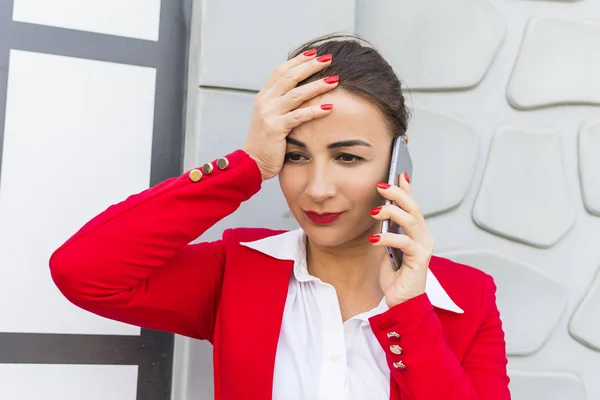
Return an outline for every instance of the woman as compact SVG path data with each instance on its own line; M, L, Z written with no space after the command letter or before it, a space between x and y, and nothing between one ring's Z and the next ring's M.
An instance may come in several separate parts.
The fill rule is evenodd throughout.
M53 280L65 296L77 306L102 316L151 329L167 331L211 342L214 346L215 399L464 399L509 400L504 336L495 300L495 285L490 277L479 271L432 255L434 241L405 176L396 187L379 182L387 176L393 137L406 134L407 116L400 82L387 62L373 49L350 37L326 37L305 44L274 72L257 96L245 147L131 197L96 216L54 253L50 261ZM259 191L263 181L279 176L282 192L301 229L289 232L250 228L225 230L221 241L188 244ZM395 272L386 257L385 246L400 248L404 254L401 268ZM391 219L404 227L405 235L379 234L383 219ZM397 205L382 205L387 198Z

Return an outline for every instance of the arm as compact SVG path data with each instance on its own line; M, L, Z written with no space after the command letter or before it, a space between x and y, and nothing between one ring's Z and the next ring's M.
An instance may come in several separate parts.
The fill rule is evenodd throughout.
M112 206L91 220L53 254L50 260L51 275L55 283L64 296L77 306L101 316L146 328L172 332L192 337L211 340L222 280L228 231L222 240L209 243L189 244L217 222L233 212L260 189L262 181L261 173L256 164L245 152L239 150L227 156L230 165L222 171L213 163L215 171L195 183L187 174L166 181Z
M370 318L371 325L376 337L386 352L392 378L399 386L403 399L420 400L448 398L458 400L510 400L510 395L508 387L509 379L506 372L506 357L504 335L498 310L495 301L495 286L491 277L486 277L483 289L481 322L461 364L457 359L445 340L441 324L426 294L421 295L396 306L385 313ZM391 353L389 346L396 343L404 349L404 354L399 356ZM400 339L395 342L386 336L391 330L400 334ZM401 360L405 363L406 369L395 368L392 363Z

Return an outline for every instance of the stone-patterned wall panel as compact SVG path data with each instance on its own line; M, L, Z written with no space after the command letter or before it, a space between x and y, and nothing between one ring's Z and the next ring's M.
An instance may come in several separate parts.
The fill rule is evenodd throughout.
M285 61L289 50L315 37L335 31L354 31L354 0L307 0L291 6L289 2L274 0L241 1L237 0L206 0L202 11L203 15L200 74L200 85L256 90L260 90L271 72L277 65Z
M374 43L382 52L408 87L414 90L460 89L477 85L485 75L503 40L506 28L504 18L488 0L455 0L450 2L435 0L358 0L356 14L356 31Z
M500 255L486 251L469 251L444 254L449 258L457 262L472 266L489 274L493 277L497 287L496 299L501 315L506 338L508 354L514 356L525 356L534 354L542 347L555 328L563 312L566 302L566 292L564 286L557 280L529 264L510 259Z
M418 166L414 171L412 181L413 193L425 215L429 216L447 211L456 207L461 203L470 185L479 151L479 137L473 128L463 119L421 108L415 108L408 132L409 140L409 147L414 164Z
M590 287L587 293L578 307L571 320L569 326L569 331L574 338L583 344L594 350L600 352L600 268L595 278Z
M586 400L586 395L585 386L581 378L577 375L570 373L550 371L545 371L510 371L511 380L510 387L513 400Z
M558 132L547 130L530 131L512 128L502 128L495 133L489 153L485 172L473 211L473 220L482 228L496 234L537 247L549 247L559 241L574 223L574 213L565 178L562 149Z
M506 335L512 395L515 400L575 400L600 399L600 316L598 267L600 263L600 164L599 132L600 103L599 60L600 0L456 0L449 2L433 0L339 0L296 3L271 0L196 0L198 34L193 36L189 123L185 165L189 169L244 145L254 92L259 91L273 68L285 59L289 49L318 35L339 30L359 32L383 53L410 92L406 97L414 115L409 124L409 147L414 161L413 192L426 215L441 254L483 270L495 277L497 296ZM296 226L274 179L240 209L205 234L202 239L217 239L224 228L235 226L264 226L287 229ZM180 341L188 348L183 400L212 400L211 346L195 341Z
M583 199L587 210L593 215L600 216L600 120L595 120L587 123L582 126L579 137L579 168Z
M508 88L507 95L510 104L519 109L531 109L548 106L571 104L600 104L600 43L600 22L548 18L535 18L529 23Z

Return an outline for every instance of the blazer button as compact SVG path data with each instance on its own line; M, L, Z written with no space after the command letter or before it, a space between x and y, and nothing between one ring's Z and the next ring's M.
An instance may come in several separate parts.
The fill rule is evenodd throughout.
M400 346L396 345L391 345L390 348L390 350L393 354L400 355L403 353L403 350Z
M202 176L203 175L201 171L197 169L194 169L189 172L189 179L193 182L197 182L201 180Z
M392 332L388 332L387 335L388 338L394 340L398 340L400 339L400 335L397 332L393 331Z
M202 171L203 173L208 175L212 173L214 169L213 165L210 163L205 163L202 167Z
M229 162L227 158L226 157L222 157L217 160L217 167L222 170L226 169L229 165Z
M393 364L394 368L405 370L406 368L405 364L401 361L397 362L394 362Z

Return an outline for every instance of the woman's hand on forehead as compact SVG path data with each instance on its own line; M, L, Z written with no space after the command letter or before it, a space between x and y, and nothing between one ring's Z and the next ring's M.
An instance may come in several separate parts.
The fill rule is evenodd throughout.
M271 179L277 175L283 166L286 147L286 138L292 129L306 122L329 115L333 109L333 104L319 104L300 107L306 102L322 94L332 90L338 85L338 76L333 76L322 79L297 87L298 83L329 66L333 57L329 54L319 56L315 50L309 50L280 65L273 72L262 90L256 95L247 139L243 149L255 160L261 172L263 180Z

